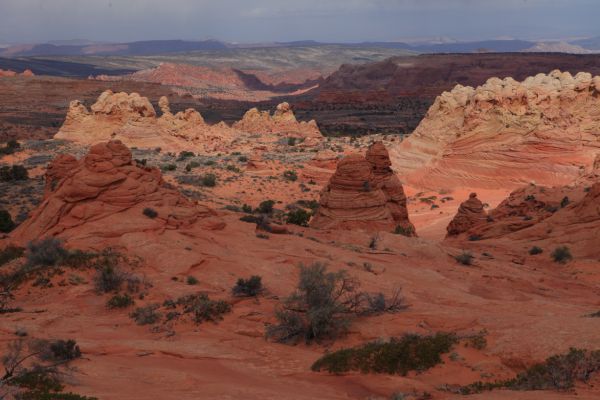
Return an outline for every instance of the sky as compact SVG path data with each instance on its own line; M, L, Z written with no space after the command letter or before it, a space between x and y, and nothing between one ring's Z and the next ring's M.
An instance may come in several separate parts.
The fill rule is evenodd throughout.
M233 42L264 42L306 40L337 42L380 41L397 41L413 38L447 37L465 41L501 38L515 38L532 40L600 36L600 0L10 0L0 0L0 43L25 43L75 39L117 42L158 39L216 39Z

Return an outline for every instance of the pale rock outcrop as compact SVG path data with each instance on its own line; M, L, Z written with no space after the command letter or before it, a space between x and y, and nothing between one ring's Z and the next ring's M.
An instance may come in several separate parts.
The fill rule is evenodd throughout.
M80 102L76 100L71 102L65 121L55 138L73 141L86 144L92 144L112 139L121 140L125 145L143 148L160 148L164 150L178 152L184 150L190 150L198 152L209 152L225 150L238 135L236 131L223 124L207 125L200 114L191 108L173 115L170 110L168 99L164 96L158 101L162 114L158 119L155 109L147 98L135 93L117 93L107 90L100 95L96 103L89 110Z
M460 205L456 215L447 227L447 236L455 236L466 232L474 226L486 221L487 217L483 204L477 197L477 193L471 193L468 200L465 201Z
M24 223L11 233L11 241L22 244L48 236L56 236L73 243L84 243L86 247L101 248L125 243L123 238L130 234L135 235L142 231L148 239L155 234L159 235L166 230L222 229L224 224L211 209L193 203L182 196L177 190L166 185L157 169L141 168L132 163L132 155L128 148L119 141L110 141L93 145L86 156L77 161L68 156L60 156L51 166L47 174L49 188L43 201ZM143 212L148 207L158 213L155 218L147 217Z
M554 71L548 75L540 74L520 82L507 78L503 79L491 78L483 85L475 89L458 85L454 89L439 96L412 135L401 143L390 149L393 166L411 185L435 189L460 186L489 188L502 187L518 187L533 181L543 185L569 184L592 169L594 160L600 149L600 77L593 77L588 73L578 73L575 77L567 72Z
M255 107L246 112L241 120L233 124L233 127L241 131L256 134L273 134L284 137L291 137L304 140L301 144L310 145L314 145L323 138L315 121L303 122L298 122L288 103L281 103L277 107L273 115L266 111L260 111Z
M385 230L390 231L395 230L398 226L400 231L410 236L415 235L414 226L410 223L406 209L406 198L399 180L390 168L389 158L386 157L387 152L381 142L371 146L367 154L368 159L359 154L353 154L344 158L337 164L337 168L329 183L322 191L320 201L320 207L310 223L311 227L327 229L351 229L358 228L373 231Z

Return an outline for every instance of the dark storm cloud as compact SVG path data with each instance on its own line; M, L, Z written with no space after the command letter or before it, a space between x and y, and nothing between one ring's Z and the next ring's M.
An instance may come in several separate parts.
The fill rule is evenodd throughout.
M555 38L571 36L600 34L597 19L600 14L600 1L592 0L296 0L24 0L0 0L0 42L21 42L81 38L105 41L122 41L177 38L192 39L214 38L241 42L312 39L326 41L393 40L409 37L448 36L463 39L485 39L503 36L525 38Z

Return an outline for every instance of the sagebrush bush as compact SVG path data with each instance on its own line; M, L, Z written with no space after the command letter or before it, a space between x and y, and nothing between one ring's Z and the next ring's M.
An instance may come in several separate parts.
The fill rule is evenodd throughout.
M23 256L25 252L25 249L20 247L13 246L9 246L0 251L0 266L1 266L15 259L19 258Z
M506 388L512 390L557 390L561 391L570 389L574 387L576 382L587 382L593 373L600 371L600 351L590 351L581 349L571 348L568 353L560 355L555 355L548 358L543 362L532 366L512 379L492 382L478 382L459 388L460 394L469 394L478 393L499 388Z
M325 355L316 361L311 368L315 371L327 370L328 372L337 374L352 371L359 371L363 373L380 373L405 375L411 371L424 371L442 362L441 355L449 352L457 342L456 335L449 333L438 333L432 336L423 336L415 334L408 334L400 338L393 338L388 342L376 341L352 348L343 349Z
M126 308L135 304L134 300L129 294L125 293L126 294L119 294L115 295L108 300L106 305L108 309Z
M28 266L32 267L37 266L55 266L65 260L68 255L68 251L64 249L62 241L56 238L47 237L49 238L42 239L38 241L33 241L28 243L26 256Z
M0 181L4 182L28 180L28 171L24 166L20 165L14 165L10 167L6 166L0 167Z
M177 301L177 305L183 306L183 313L192 313L194 322L199 323L207 321L216 322L223 319L223 315L231 311L231 305L223 300L211 300L206 293L199 293L181 297Z
M308 342L327 338L334 339L341 334L345 333L350 323L350 316L356 305L355 291L357 287L357 282L350 278L345 271L333 272L328 272L325 265L318 263L306 267L301 265L299 281L296 292L285 299L283 307L275 311L278 324L267 327L267 336L279 342L295 342L302 339Z
M160 305L155 303L140 307L136 308L133 312L130 313L130 317L135 321L137 325L143 325L154 324L160 321L161 317L161 313L157 312Z
M127 276L119 269L117 265L108 264L98 270L93 278L96 291L100 293L105 293L116 292L120 290Z
M555 249L551 254L552 259L556 262L561 264L565 264L572 260L573 258L569 248L566 246L560 246Z
M246 296L251 297L256 296L262 292L263 288L262 282L262 278L258 275L254 275L247 279L239 278L236 284L232 289L233 295L238 296Z

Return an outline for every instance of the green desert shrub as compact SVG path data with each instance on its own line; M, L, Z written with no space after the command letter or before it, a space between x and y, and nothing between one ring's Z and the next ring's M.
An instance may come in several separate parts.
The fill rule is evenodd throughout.
M600 351L590 351L581 349L571 348L568 353L552 356L548 358L543 362L532 366L512 379L492 382L478 382L459 388L460 394L469 394L478 393L499 388L506 388L512 390L553 390L562 391L574 388L576 382L588 382L592 374L600 370Z
M572 260L572 256L570 250L567 246L560 246L555 249L551 254L552 259L556 262L561 264L565 264Z
M97 292L101 293L105 293L116 292L120 290L122 286L126 279L126 275L115 265L108 263L110 264L105 265L96 271L96 273L93 279L95 288Z
M398 234L409 237L414 235L414 228L411 226L403 227L405 226L397 225L395 229L394 230L394 234Z
M0 147L0 155L7 155L12 154L19 150L21 146L20 145L16 140L9 140L4 147Z
M311 214L305 210L301 208L297 208L288 212L286 220L288 224L293 224L301 226L307 226L311 216Z
M199 282L197 278L193 276L188 276L186 279L186 283L189 285L197 285Z
M474 258L473 256L470 252L464 251L460 254L459 254L454 257L457 262L463 265L472 265L472 264Z
M272 200L265 200L260 203L258 208L257 211L262 214L271 214L273 211L274 206L276 201Z
M456 335L449 333L438 333L432 336L423 336L415 334L408 334L400 338L393 338L388 342L379 341L367 343L360 346L340 350L324 355L312 365L312 370L317 371L325 370L337 374L352 371L358 371L364 373L378 373L406 375L409 371L424 371L442 362L441 355L449 352L457 342Z
M203 186L208 187L215 187L217 178L215 174L211 173L204 174L201 181Z
M238 278L236 285L232 289L233 296L250 297L256 296L261 293L263 289L262 283L262 279L259 275L254 275L247 279L242 278Z

